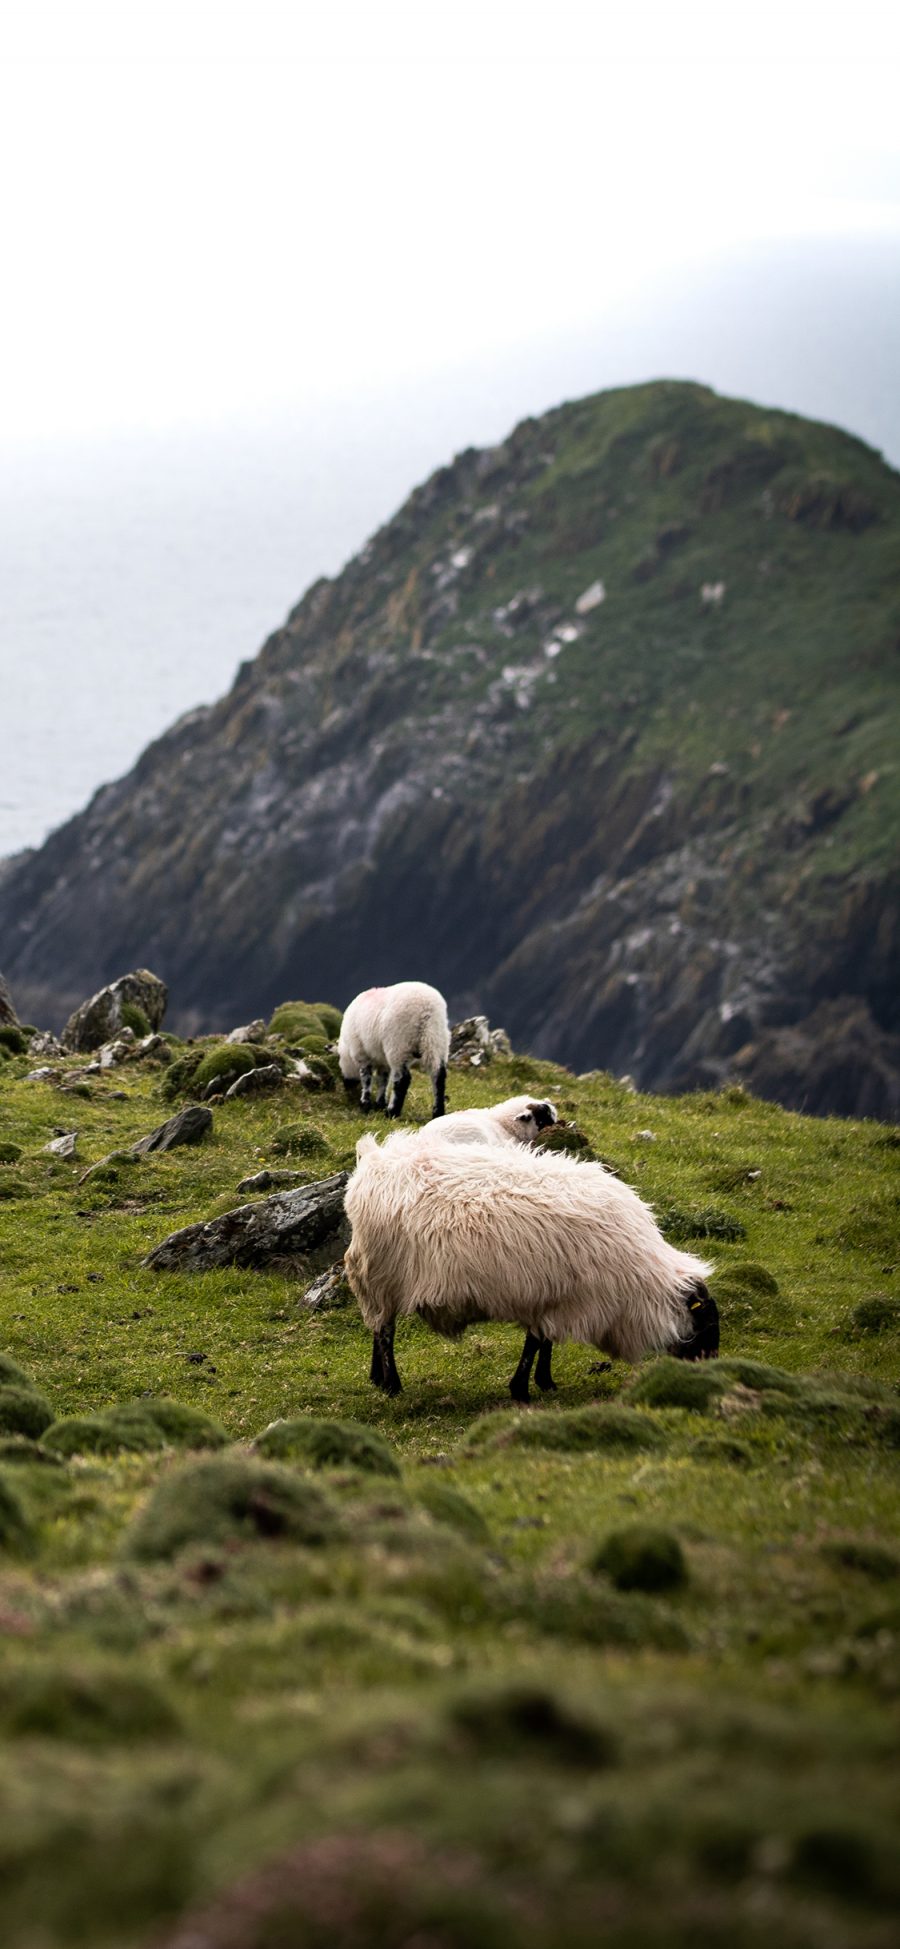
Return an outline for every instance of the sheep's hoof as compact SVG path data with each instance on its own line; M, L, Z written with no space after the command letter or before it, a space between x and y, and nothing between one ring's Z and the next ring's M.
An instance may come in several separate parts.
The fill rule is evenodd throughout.
M536 1376L536 1384L543 1393L554 1392L558 1391L556 1382L551 1377L543 1380L538 1376Z
M514 1401L524 1404L530 1403L531 1397L528 1382L518 1381L515 1376L509 1383L509 1392Z

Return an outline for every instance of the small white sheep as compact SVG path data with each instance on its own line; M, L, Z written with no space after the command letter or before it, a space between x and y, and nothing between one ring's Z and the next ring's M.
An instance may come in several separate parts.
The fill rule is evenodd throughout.
M526 1330L525 1348L509 1387L514 1399L528 1400L531 1368L544 1343L572 1339L600 1347L613 1356L636 1360L650 1350L667 1350L683 1358L703 1358L718 1351L718 1312L703 1283L711 1267L665 1241L650 1210L631 1188L598 1164L516 1145L423 1144L419 1133L398 1134L379 1146L372 1137L362 1137L344 1201L353 1234L345 1261L348 1279L373 1335L372 1381L391 1395L401 1390L392 1348L396 1317L418 1314L436 1331L454 1339L472 1322L492 1319L519 1322Z
M338 1047L341 1075L348 1092L360 1083L360 1108L371 1108L373 1079L377 1082L376 1108L385 1110L388 1117L400 1117L410 1082L410 1064L417 1063L432 1078L432 1116L438 1117L444 1114L446 1077L450 1040L446 1001L438 990L426 984L410 981L366 990L355 997L343 1014Z
M458 1144L479 1143L490 1146L516 1143L528 1145L536 1143L542 1131L553 1126L558 1120L556 1108L548 1101L520 1095L485 1108L476 1108L445 1114L437 1121L426 1125L417 1133L421 1141L437 1141Z

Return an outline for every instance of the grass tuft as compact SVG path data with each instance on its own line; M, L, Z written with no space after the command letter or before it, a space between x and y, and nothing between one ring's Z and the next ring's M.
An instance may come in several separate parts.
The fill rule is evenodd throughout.
M233 1456L204 1460L179 1469L161 1479L133 1523L125 1543L126 1554L141 1561L173 1557L189 1545L219 1545L234 1541L282 1541L311 1546L326 1543L339 1535L339 1517L324 1491L282 1467Z
M309 1416L274 1422L254 1440L254 1452L275 1460L298 1459L315 1468L333 1468L350 1467L366 1472L399 1477L400 1469L394 1453L388 1442L377 1432L359 1423L327 1420Z
M657 1526L635 1524L610 1533L590 1558L589 1567L593 1572L606 1574L618 1590L650 1593L671 1590L684 1586L688 1580L688 1569L680 1541L673 1532Z

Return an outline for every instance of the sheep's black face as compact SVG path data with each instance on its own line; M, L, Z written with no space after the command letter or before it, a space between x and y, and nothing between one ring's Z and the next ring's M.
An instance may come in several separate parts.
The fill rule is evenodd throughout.
M670 1350L677 1358L695 1360L717 1357L719 1350L719 1313L715 1302L710 1296L704 1283L698 1280L687 1298L688 1317L691 1331L690 1336L676 1343Z
M529 1101L527 1109L538 1131L551 1127L558 1121L556 1109L549 1101Z

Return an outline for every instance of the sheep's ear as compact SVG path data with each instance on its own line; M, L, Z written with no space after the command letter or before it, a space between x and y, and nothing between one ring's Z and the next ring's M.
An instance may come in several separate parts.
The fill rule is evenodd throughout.
M532 1111L529 1109L516 1114L515 1121L521 1124L529 1125L534 1121Z
M378 1148L377 1142L373 1135L366 1133L358 1141L356 1147L356 1157L358 1162L367 1155L377 1152Z

